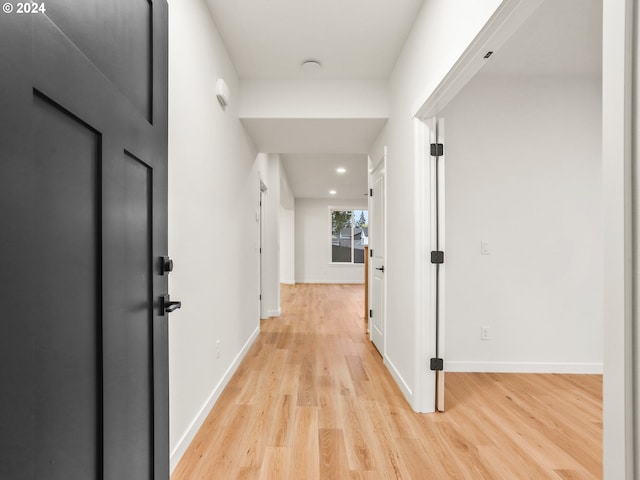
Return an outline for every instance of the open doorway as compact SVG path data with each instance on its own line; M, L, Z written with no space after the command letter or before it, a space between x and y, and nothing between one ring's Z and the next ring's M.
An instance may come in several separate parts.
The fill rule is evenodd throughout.
M282 154L280 159L294 198L294 215L295 283L344 284L364 284L364 248L368 240L368 178L366 154Z
M544 1L537 11L440 114L447 126L447 161L445 215L447 226L447 366L449 370L563 373L602 373L602 302L601 107L601 1Z
M503 45L492 45L492 38L487 39L482 70L457 92L429 112L445 120L447 135L444 216L446 220L446 311L445 366L446 371L475 372L602 373L603 291L602 201L601 196L602 1L561 0L544 2Z

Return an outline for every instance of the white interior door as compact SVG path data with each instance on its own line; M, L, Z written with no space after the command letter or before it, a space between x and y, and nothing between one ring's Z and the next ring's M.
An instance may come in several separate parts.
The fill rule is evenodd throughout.
M385 302L386 292L385 269L385 237L386 233L385 214L385 166L386 152L384 157L374 169L371 176L370 214L369 219L371 228L369 241L370 251L370 311L369 329L371 340L384 358L385 352Z

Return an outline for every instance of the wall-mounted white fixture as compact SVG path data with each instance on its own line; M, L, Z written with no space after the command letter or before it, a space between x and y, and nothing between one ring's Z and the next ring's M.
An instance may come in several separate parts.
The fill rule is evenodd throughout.
M227 83L221 78L216 79L216 96L221 106L226 107L229 103L229 89Z
M336 195L337 191L336 193L336 190L330 190L329 193L331 195Z
M317 60L310 59L302 62L302 69L305 71L310 71L308 72L319 70L321 67L321 63Z
M491 339L490 334L490 327L488 326L482 326L481 329L481 340L489 340Z
M338 167L337 169L336 167L336 172L340 174L342 174L346 173L346 168L342 167Z

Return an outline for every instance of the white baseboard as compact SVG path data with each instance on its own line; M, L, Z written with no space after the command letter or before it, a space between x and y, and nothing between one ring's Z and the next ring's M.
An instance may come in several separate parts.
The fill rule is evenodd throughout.
M267 312L267 316L270 317L280 317L281 315L281 309L276 309L278 310L268 310Z
M472 362L450 361L445 361L444 368L446 372L470 372L503 373L548 373L571 374L603 374L603 363L554 363L540 362L536 363L532 362Z
M393 363L388 357L384 357L383 362L386 366L389 371L406 398L410 405L414 405L414 397L412 389L409 386Z
M250 336L221 379L215 387L187 430L180 439L170 455L170 469L172 473L207 417L222 392L228 383L260 332L259 325Z
M333 281L325 279L318 280L310 279L305 279L303 280L297 280L296 283L299 284L321 284L340 285L344 284L355 285L364 285L363 279L353 280L346 280L342 279Z

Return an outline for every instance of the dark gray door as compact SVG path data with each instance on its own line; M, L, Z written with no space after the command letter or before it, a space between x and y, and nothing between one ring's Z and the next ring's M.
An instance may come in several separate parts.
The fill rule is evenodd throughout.
M165 0L59 0L47 2L35 13L18 13L19 3L9 0L14 12L0 14L0 310L0 479L21 480L168 479L168 403L167 316L161 314L159 297L167 292L167 276L163 275L160 257L167 254L167 8Z

